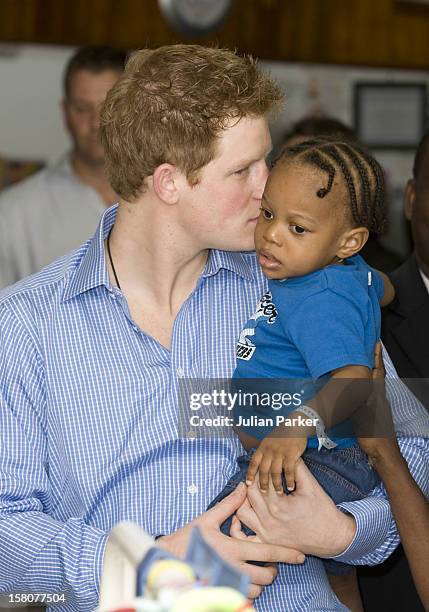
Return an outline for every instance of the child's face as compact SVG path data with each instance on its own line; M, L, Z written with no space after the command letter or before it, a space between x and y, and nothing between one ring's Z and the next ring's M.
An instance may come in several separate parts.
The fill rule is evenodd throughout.
M326 187L328 180L327 174L313 167L291 161L279 163L270 173L265 189L261 205L261 211L255 231L255 245L264 274L270 279L280 279L304 275L322 268L337 261L337 253L345 231L349 228L341 208L345 187L336 179L330 193L321 199L316 194L319 189Z

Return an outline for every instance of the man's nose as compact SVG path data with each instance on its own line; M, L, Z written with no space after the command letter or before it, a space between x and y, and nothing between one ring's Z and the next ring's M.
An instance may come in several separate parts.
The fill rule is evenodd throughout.
M261 200L269 174L269 170L267 164L265 160L261 160L260 167L257 169L259 170L257 178L257 182L255 191L255 195L256 199Z
M94 131L98 131L100 126L100 110L101 104L93 108L91 114L91 126Z

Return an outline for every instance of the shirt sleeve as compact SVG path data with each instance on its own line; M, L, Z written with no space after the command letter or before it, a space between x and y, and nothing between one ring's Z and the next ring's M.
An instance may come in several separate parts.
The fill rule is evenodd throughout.
M374 565L379 564L386 560L399 544L399 537L384 487L380 485L365 499L353 502L346 502L339 504L339 508L352 515L355 519L357 528L354 540L342 554L333 557L335 560L355 565ZM429 498L429 439L405 437L398 440L401 451L407 462L410 472L428 500Z
M293 341L302 355L313 379L317 378L335 369L349 365L361 365L372 369L372 362L366 352L364 343L365 331L365 322L361 312L355 303L330 289L327 289L306 298L289 318L287 329Z
M369 269L371 273L371 281L374 288L379 301L381 301L384 295L384 282L381 276L378 271L372 268L369 268Z
M371 279L370 283L373 287L376 293L377 297L380 302L383 297L384 293L384 282L379 272L375 269L370 266L361 255L357 255L353 257L359 270L368 273L368 282L370 278Z
M0 308L0 559L0 592L64 593L66 604L62 610L87 612L98 605L98 588L107 533L83 522L76 508L76 517L64 521L53 518L55 507L50 488L49 473L50 468L47 447L47 430L45 418L45 377L42 360L37 345L37 340L3 304Z

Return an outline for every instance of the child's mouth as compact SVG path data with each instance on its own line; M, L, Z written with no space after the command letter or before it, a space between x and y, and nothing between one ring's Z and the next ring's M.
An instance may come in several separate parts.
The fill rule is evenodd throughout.
M272 254L267 251L259 251L258 256L259 264L260 262L261 267L265 268L272 269L279 267L281 264L281 262L275 258Z

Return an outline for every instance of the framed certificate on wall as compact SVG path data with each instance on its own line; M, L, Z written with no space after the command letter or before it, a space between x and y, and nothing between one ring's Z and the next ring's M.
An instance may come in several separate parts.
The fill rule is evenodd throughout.
M356 131L361 141L369 147L381 149L415 149L425 129L427 121L427 87L425 83L356 82L354 88L354 122Z

